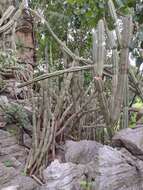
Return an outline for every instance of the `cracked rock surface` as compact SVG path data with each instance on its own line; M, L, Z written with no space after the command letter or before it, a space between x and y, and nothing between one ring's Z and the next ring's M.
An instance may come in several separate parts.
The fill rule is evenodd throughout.
M2 130L0 130L0 190L39 190L39 188L36 182L31 178L24 175L23 169L25 164L27 153L26 149L23 147L17 144L17 142L16 137L12 134L6 131Z

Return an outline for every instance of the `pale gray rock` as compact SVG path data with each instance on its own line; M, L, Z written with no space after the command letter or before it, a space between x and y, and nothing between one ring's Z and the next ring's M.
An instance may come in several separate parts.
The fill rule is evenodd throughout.
M10 187L2 188L2 190L18 190L18 186L8 186Z
M8 96L1 95L0 98L0 105L8 105L9 101L7 97Z
M56 160L51 163L51 165L46 169L45 169L43 173L46 184L43 188L44 189L45 187L45 190L71 190L75 189L76 190L80 190L80 181L83 179L85 171L85 167L82 165L78 165L71 163L61 163L57 160Z
M40 188L36 182L31 178L24 175L23 171L28 152L27 151L24 147L17 144L17 140L15 136L6 131L2 130L0 130L0 190L39 190Z
M80 184L82 183L86 183L88 187L92 190L143 190L143 161L136 157L130 152L126 149L124 147L118 150L109 146L104 146L94 141L82 141L76 142L70 141L66 143L66 159L67 163L60 163L57 161L53 162L44 172L44 178L46 183L45 190L71 190L80 189L82 190L87 189Z
M95 141L85 140L83 140L78 142L72 141L66 141L65 148L65 160L68 162L72 162L77 164L80 163L80 164L84 164L88 163L94 159L96 159L97 156L98 158L98 152L101 147L103 147L103 145Z
M143 160L143 127L141 126L142 127L130 128L124 129L120 131L114 136L112 140L112 144L116 147L123 147L125 148L130 152L136 157L137 157L142 160Z

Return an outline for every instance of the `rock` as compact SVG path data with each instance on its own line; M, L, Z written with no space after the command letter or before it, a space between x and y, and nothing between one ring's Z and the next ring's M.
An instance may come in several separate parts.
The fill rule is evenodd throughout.
M2 188L2 190L18 190L18 186L8 186L10 187Z
M92 179L91 184L92 189L97 190L95 189L102 190L130 190L138 190L142 189L143 185L142 180L141 170L140 172L136 166L136 164L131 158L129 161L129 158L121 152L108 146L105 146L99 150L98 155L98 159L94 160L88 164L87 163L87 168L88 172L87 173L89 177L89 179Z
M70 141L66 141L65 148L65 160L68 162L72 162L78 164L78 163L83 164L84 164L88 163L97 157L98 157L98 152L101 147L103 147L103 145L95 141L93 141L83 140L78 142Z
M24 134L24 138L23 136L24 140L24 144L25 146L30 148L32 145L32 139L28 136L30 135Z
M112 142L113 146L120 147L124 147L135 156L140 159L143 160L143 127L137 127L132 129L130 128L124 129L120 131L113 137Z
M138 122L136 122L138 125L143 125L143 108L141 108L138 112L136 117L136 121ZM142 127L143 127L143 126L142 126Z
M5 185L5 187L12 186L17 186L17 190L40 190L40 188L33 179L29 177L23 176L18 175L18 176Z
M35 181L31 178L24 175L23 171L25 164L28 152L27 151L24 147L17 144L17 141L14 135L6 131L0 130L0 186L1 184L0 189L7 190L14 190L12 189L21 190L39 190L39 187Z
M20 99L24 99L26 96L28 92L28 88L27 87L19 88L18 89L18 85L21 83L19 83L14 79L9 79L8 81L7 79L6 86L6 87L3 93L4 94L6 94L8 98L15 99L19 98Z
M75 164L77 163L81 165L83 162L85 168L84 172L85 176L88 176L89 183L90 187L90 189L94 190L98 189L99 190L134 190L138 190L143 189L143 181L142 183L143 175L143 161L138 159L138 158L133 155L126 148L125 151L118 150L109 146L103 146L96 142L92 142L91 146L91 141L87 142L83 141L75 142L70 141L68 144L66 151L66 160L71 162ZM96 148L93 148L94 143ZM89 153L89 157L88 159L88 155ZM83 175L83 173L80 174Z
M8 98L6 97L8 96L0 96L0 105L7 105L9 102Z
M6 122L0 122L0 127L1 129L6 127Z
M14 135L14 134L8 132L3 130L0 130L0 152L1 158L0 156L0 161L7 160L10 158L14 158L23 164L24 164L26 159L27 153L26 149L24 147L20 146L17 144L17 140L15 136Z
M48 168L44 170L43 174L46 185L42 188L45 190L59 190L57 189L64 190L71 190L75 189L76 190L80 190L80 182L82 179L84 175L84 173L85 167L82 165L77 165L70 163L61 163L57 160L56 160L51 163L51 164Z
M0 127L1 129L5 127L6 125L5 119L4 118L4 114L2 110L0 110Z
M19 172L13 167L10 166L10 160L6 160L4 163L0 163L0 183L2 188L6 183L6 187L7 186L7 182L8 183L12 180L17 176Z
M19 88L18 87L21 83L16 82L15 85L15 96L19 98L20 99L24 99L26 96L28 92L28 88L27 87Z

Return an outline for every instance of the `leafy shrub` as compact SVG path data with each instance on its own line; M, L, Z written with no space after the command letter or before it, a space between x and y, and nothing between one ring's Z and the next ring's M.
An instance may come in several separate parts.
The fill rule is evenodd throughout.
M5 120L7 124L12 124L14 123L19 125L19 127L27 127L27 126L29 122L28 115L24 109L22 105L15 104L11 104L5 107Z
M16 56L15 56L13 51L11 50L10 50L6 52L0 51L0 65L2 66L6 66L15 65L17 63Z

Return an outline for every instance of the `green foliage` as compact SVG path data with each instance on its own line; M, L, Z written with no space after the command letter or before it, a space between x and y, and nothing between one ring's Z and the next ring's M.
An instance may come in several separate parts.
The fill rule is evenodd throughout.
M141 99L140 98L136 98L136 100L134 104L133 105L134 108L139 108L139 109L143 107L143 103Z
M136 116L137 114L133 112L134 113L131 113L129 124L130 129L131 128L134 128L136 124Z
M89 85L92 79L92 77L91 72L86 71L85 73L84 71L84 82L85 84L83 85L88 86Z
M25 171L23 170L22 169L21 174L22 176L26 176L27 175Z
M5 107L5 120L7 124L16 124L20 127L27 127L27 126L29 122L28 116L26 112L21 105L17 104L11 104Z
M10 160L5 160L4 163L5 166L8 167L12 167L12 161Z
M10 51L5 52L7 51L0 51L0 67L8 66L13 65L15 65L17 61L14 53L12 50L8 50Z
M108 8L107 4L108 0L48 0L50 1L42 0L31 0L30 5L32 8L40 10L44 16L49 22L53 30L58 37L67 44L69 48L73 51L77 48L79 49L79 53L81 56L88 57L91 55L92 41L91 35L91 31L97 24L100 19L104 17L106 19L109 29L113 29L115 27ZM48 44L48 56L52 50L53 56L53 64L56 59L61 59L62 53L57 44L53 39L49 33L45 25L39 22L37 31L37 26L35 26L36 39L38 40L38 45L37 50L38 60L43 64L45 57L45 48ZM117 13L126 14L132 14L134 20L141 23L143 11L142 10L143 8L141 0L113 0L117 11ZM50 61L50 55L49 57L49 63Z
M81 181L80 182L81 189L82 188L85 190L91 190L92 186L92 183L91 182L83 181L85 180Z
M6 83L3 79L0 78L0 91L3 90L4 86L5 88Z
M74 20L74 25L76 28L88 26L90 28L95 27L97 24L99 19L100 19L104 16L105 12L105 6L106 4L104 0L92 0L88 1L80 0L67 0L67 5L70 9L75 8L71 11L73 11L75 18L73 18Z
M17 136L17 129L15 128L8 128L7 131L14 136Z
M133 128L134 126L135 128L136 123L136 119L137 113L133 112L134 113L131 113L129 125L129 127ZM132 107L137 108L138 109L143 108L143 103L141 99L140 98L136 98L136 100Z

